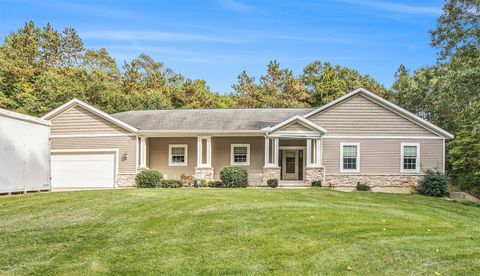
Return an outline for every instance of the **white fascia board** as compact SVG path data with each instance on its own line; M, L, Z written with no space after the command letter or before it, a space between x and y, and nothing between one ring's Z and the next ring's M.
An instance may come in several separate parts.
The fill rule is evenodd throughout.
M224 130L139 130L138 134L147 137L187 137L210 136L259 136L264 137L266 134L266 132L262 130L244 130L240 131Z
M281 122L274 126L262 129L262 130L270 132L270 133L287 126L291 124L298 123L308 128L318 131L323 134L327 133L327 130L324 128L299 115L296 115L292 117L282 122Z
M50 121L35 117L15 112L0 108L0 116L6 117L23 121L42 125L47 126L51 126L51 125Z
M308 118L337 104L344 101L349 98L354 96L358 94L361 94L388 109L417 124L430 131L447 139L453 139L454 137L452 134L425 120L412 113L377 95L363 88L359 88L355 90L307 114L303 115L304 118Z
M78 105L88 110L121 127L134 133L138 133L138 129L125 123L98 109L76 98L75 98L70 101L53 110L42 117L42 119L50 120L59 115L70 108Z

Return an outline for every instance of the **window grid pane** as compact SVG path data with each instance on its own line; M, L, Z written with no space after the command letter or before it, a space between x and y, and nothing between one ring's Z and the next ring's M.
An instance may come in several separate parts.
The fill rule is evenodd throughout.
M344 156L343 161L343 169L348 170L356 170L357 168L357 159L355 158L345 158Z
M351 157L356 158L357 156L357 146L343 146L343 156L346 157Z
M417 168L417 147L415 146L404 146L403 166L403 169L408 170L416 170Z
M357 146L353 145L344 145L343 148L343 157L342 155L343 161L343 169L346 170L357 170Z
M185 163L185 148L183 147L172 147L171 149L171 153L172 163Z
M234 156L233 157L234 163L247 163L248 151L247 147L234 147L233 152Z

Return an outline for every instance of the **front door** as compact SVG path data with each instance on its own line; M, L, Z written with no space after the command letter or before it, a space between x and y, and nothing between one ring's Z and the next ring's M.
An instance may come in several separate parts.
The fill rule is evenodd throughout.
M284 150L283 155L283 161L282 159L283 168L282 166L283 179L288 180L298 180L298 150Z

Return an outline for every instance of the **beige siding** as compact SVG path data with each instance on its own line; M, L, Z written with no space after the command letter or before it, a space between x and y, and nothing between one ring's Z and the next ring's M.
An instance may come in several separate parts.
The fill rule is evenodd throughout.
M118 136L116 137L97 137L53 138L51 140L51 150L80 149L119 149L119 174L136 174L136 162L137 158L136 153L136 137L124 136ZM127 155L127 160L122 160L122 156L126 153Z
M278 130L281 131L312 131L311 129L306 127L303 125L299 123L295 123Z
M197 137L169 137L167 138L148 138L149 142L148 155L149 162L147 167L156 169L164 174L165 178L172 179L179 179L182 174L193 175L197 160ZM169 166L168 162L169 156L169 144L187 144L188 146L187 166Z
M326 136L343 135L358 135L367 136L371 135L382 136L436 136L435 134L376 103L360 95L357 95L344 102L336 105L309 118L308 119L328 130Z
M250 144L250 166L241 166L247 169L249 176L249 183L259 183L261 180L261 176L263 172L264 162L264 151L265 141L264 137L212 137L212 165L214 169L214 178L219 180L219 175L222 168L231 164L231 144Z
M340 173L340 142L353 142L360 143L360 173L356 174L366 175L400 175L400 165L401 143L420 143L420 167L421 171L434 168L442 170L443 166L443 140L439 139L425 139L421 140L413 139L403 140L391 139L385 140L371 139L323 139L323 165L325 166L327 175L355 174L356 173Z
M56 117L52 120L51 135L64 135L87 134L110 134L129 133L129 131L79 106L75 106Z
M294 139L290 140L286 139L280 139L279 142L279 146L306 146L306 139Z

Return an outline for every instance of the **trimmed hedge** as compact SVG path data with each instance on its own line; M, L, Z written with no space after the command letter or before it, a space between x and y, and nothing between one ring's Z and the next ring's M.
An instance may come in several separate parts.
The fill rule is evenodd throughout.
M220 181L209 181L207 184L208 187L217 188L221 188L223 187L223 183Z
M371 189L371 187L366 183L368 182L357 182L356 190L357 189L359 191L370 191Z
M322 187L322 181L320 180L316 180L312 181L311 185L313 186L311 187Z
M278 179L268 179L267 181L267 185L272 188L276 188L277 187L279 182Z
M160 187L163 188L178 188L182 187L182 182L179 180L162 180L161 183Z
M220 178L222 182L226 188L246 188L248 185L248 173L246 169L242 167L234 166L227 166L222 169L220 173Z
M424 195L428 196L441 197L447 194L448 182L448 177L443 173L438 171L432 170L428 170L424 176L420 181L416 189L418 193Z
M159 170L151 169L145 169L147 170L143 170L136 175L135 177L135 181L137 185L137 187L144 188L154 188L160 185L161 182L163 178L163 174L158 171Z

